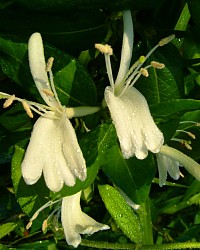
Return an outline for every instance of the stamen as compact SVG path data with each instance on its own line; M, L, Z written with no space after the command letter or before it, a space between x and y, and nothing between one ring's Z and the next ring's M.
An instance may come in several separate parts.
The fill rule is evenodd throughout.
M143 76L148 77L149 75L148 70L146 68L142 68L141 67L140 72Z
M165 66L165 64L154 61L153 61L149 64L151 64L151 66L157 69L163 69Z
M15 95L10 95L12 96L9 96L7 100L4 102L3 107L3 108L7 108L8 107L12 104L15 99Z
M29 222L26 226L27 231L30 227L31 227L32 223L37 217L41 211L50 206L54 204L59 202L60 200L61 199L54 201L49 201L46 203L41 207L37 210L31 218Z
M55 97L56 100L59 106L62 107L62 106L59 100L55 87L54 83L53 76L51 69L50 68L48 72L49 74L51 88Z
M172 41L175 37L175 35L173 34L169 36L160 40L159 44L158 42L159 46L163 46L167 44Z
M103 45L104 44L95 44L95 48L99 50L101 53L109 55L113 55L113 50L111 46L107 44Z
M177 130L177 132L181 132L185 133L189 136L194 139L196 139L196 136L192 133L188 131L182 130Z
M194 121L181 121L180 124L189 123L197 124L196 123L198 122Z
M42 89L42 92L48 96L54 96L54 94L51 90L47 89Z
M111 87L112 87L112 88L114 92L115 86L113 77L111 64L110 59L110 55L108 54L104 54L106 67L107 72Z
M175 141L177 141L181 143L183 145L189 150L193 150L192 149L191 145L190 147L191 141L187 141L182 139L177 138L173 138L170 140Z
M48 226L48 221L49 220L45 219L42 224L42 230L43 232L46 231L46 230Z
M22 100L21 102L23 106L23 107L30 118L33 118L33 114L28 104L25 100Z
M50 57L47 62L46 67L46 71L48 72L52 69L54 58L52 57Z

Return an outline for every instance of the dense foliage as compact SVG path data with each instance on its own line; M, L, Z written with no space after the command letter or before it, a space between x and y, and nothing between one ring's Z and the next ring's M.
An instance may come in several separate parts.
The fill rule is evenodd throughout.
M117 73L120 57L123 31L122 10L131 9L134 26L134 50L132 62L136 61L141 55L146 55L148 51L156 45L161 38L175 33L176 38L164 47L157 49L150 59L164 63L166 68L160 70L150 69L148 78L140 77L135 86L146 97L153 118L165 137L165 143L179 150L198 162L200 158L200 65L200 5L198 0L179 1L167 0L129 0L123 1L81 0L37 1L12 0L6 1L0 0L0 91L8 93L29 100L43 103L32 78L28 62L27 42L31 34L40 31L44 42L45 58L54 57L53 72L56 89L61 103L67 107L86 106L101 106L105 87L109 85L103 55L95 49L94 43L108 43L113 47L112 65L114 77ZM0 249L66 249L71 247L66 244L61 224L56 231L53 220L45 230L41 231L41 225L51 212L51 207L43 210L33 222L31 229L27 230L26 225L34 212L50 199L54 200L65 196L72 195L82 190L82 210L98 221L110 226L111 230L99 232L89 237L83 235L81 244L77 249L104 248L133 249L136 243L161 247L154 249L179 249L196 247L195 243L200 242L200 213L199 209L200 199L200 183L181 166L182 177L177 182L168 177L168 181L164 187L159 187L157 165L154 154L150 153L146 159L140 160L135 157L125 160L121 153L117 136L107 108L103 108L97 113L81 118L72 119L79 143L87 164L87 179L83 182L78 179L74 187L65 186L57 193L49 192L42 177L35 185L26 185L21 175L21 164L37 114L32 119L28 117L21 104L16 102L7 109L0 108L0 196ZM133 202L140 205L140 209L134 210L124 200L125 193L129 198L133 207ZM192 132L192 138L181 130ZM4 100L0 100L3 107ZM170 244L168 248L163 244Z

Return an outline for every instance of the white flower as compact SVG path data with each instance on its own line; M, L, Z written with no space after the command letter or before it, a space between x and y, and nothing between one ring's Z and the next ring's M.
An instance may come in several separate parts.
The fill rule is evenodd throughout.
M179 168L180 165L185 167L186 170L191 174L199 181L200 181L200 165L195 161L191 158L179 151L173 148L166 145L165 145L161 147L160 151L157 155L157 160L159 175L159 185L161 186L165 185L167 177L167 171L171 177L176 180L180 177L180 173Z
M80 200L81 192L79 192L74 195L66 197L64 197L62 201L61 214L61 220L65 235L67 243L77 248L81 241L81 237L80 234L88 234L90 235L96 232L101 230L105 230L109 229L109 226L99 223L90 217L86 214L82 212L80 205Z
M137 62L129 69L132 54L133 38L133 25L130 11L123 11L124 25L124 31L120 65L118 74L115 83L113 79L110 59L110 55L112 55L112 48L108 45L95 44L95 47L105 54L105 59L108 76L111 86L105 88L105 101L110 111L113 122L114 123L119 140L123 156L127 159L135 155L139 159L143 159L147 157L149 150L154 153L158 153L164 142L163 135L154 122L149 110L145 97L137 90L133 86L141 75L148 77L148 72L147 70L150 66L161 70L165 65L157 62L151 62L151 64L143 68L142 65L158 46L162 46L171 41L174 37L173 35L160 41L145 57L141 56Z
M167 173L169 173L169 174L174 180L178 180L180 176L180 172L179 167L180 166L178 161L175 160L170 157L163 154L159 152L160 153L156 154L158 168L159 174L159 183L160 187L161 187L166 184L167 177Z
M76 176L83 182L86 178L86 164L81 150L79 146L75 132L69 118L81 116L93 113L98 111L99 107L87 107L67 108L60 103L55 88L51 69L54 58L50 58L46 66L44 55L44 50L41 36L39 33L35 33L30 37L28 46L29 58L29 62L32 75L38 90L43 99L47 105L44 105L29 101L23 100L12 95L0 92L1 97L7 99L4 104L4 108L8 107L15 100L20 101L29 116L33 118L32 110L41 115L34 125L29 144L22 163L22 175L27 185L31 185L36 183L43 173L46 184L49 189L56 192L62 188L64 183L69 186L75 186Z

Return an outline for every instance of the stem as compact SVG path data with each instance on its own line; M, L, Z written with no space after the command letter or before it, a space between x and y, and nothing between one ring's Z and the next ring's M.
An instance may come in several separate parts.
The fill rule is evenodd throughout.
M146 245L151 245L155 244L153 242L153 236L152 225L151 216L150 203L150 199L148 198L145 203L140 206L143 208L143 213L141 218L139 218L143 220L142 221L144 231L144 235L143 244Z
M84 246L96 248L107 249L120 249L145 250L168 250L173 249L175 250L188 248L189 249L200 249L200 242L192 242L176 243L157 245L146 245L140 246L133 243L128 243L124 244L120 243L111 243L99 241L93 241L82 239L81 245Z

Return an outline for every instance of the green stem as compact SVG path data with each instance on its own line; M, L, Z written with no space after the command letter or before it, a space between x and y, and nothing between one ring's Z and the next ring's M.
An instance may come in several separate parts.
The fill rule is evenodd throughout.
M96 248L107 249L118 249L145 250L172 250L184 249L188 248L189 249L200 249L200 242L193 242L175 243L159 245L146 245L140 246L135 244L129 243L124 244L120 243L112 243L97 241L91 241L83 239L82 240L81 245L84 246Z
M144 232L143 245L153 245L153 236L152 225L151 216L150 203L150 199L147 199L146 202L141 205L141 213L139 213L139 215L143 228Z

